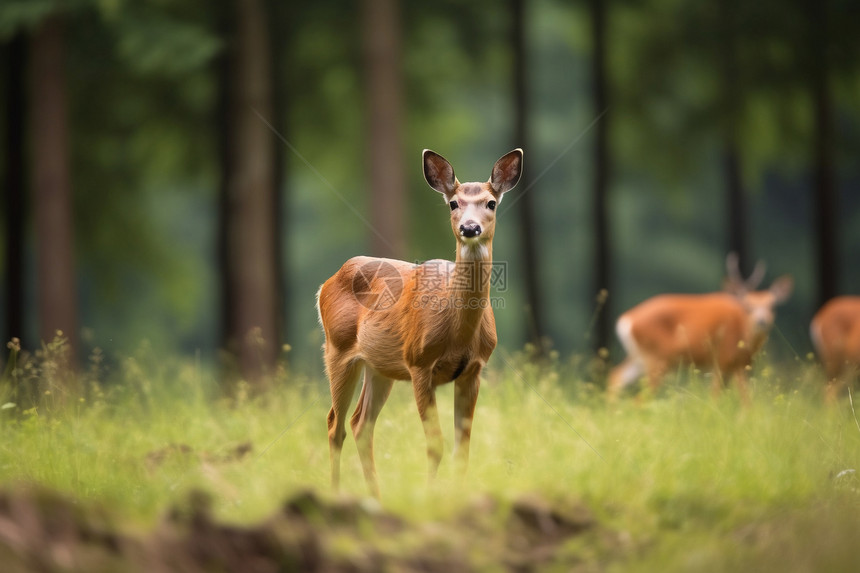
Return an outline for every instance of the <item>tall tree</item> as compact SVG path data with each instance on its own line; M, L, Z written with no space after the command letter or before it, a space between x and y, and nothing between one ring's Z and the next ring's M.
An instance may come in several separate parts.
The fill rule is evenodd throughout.
M399 0L361 0L361 16L365 77L365 92L368 127L367 149L369 168L368 180L371 203L371 221L374 231L372 238L372 252L378 256L401 258L405 255L405 237L404 232L405 210L404 199L405 181L402 152L401 123L402 106L401 31Z
M275 183L274 135L267 124L272 118L271 58L265 0L235 0L232 5L231 33L228 37L225 88L228 92L224 107L226 113L222 145L223 177L221 206L222 256L227 301L225 323L229 348L235 353L242 377L258 385L265 383L265 376L275 365L279 345L277 275L274 263L277 233L274 227Z
M233 168L231 158L233 139L231 111L233 105L231 72L233 65L230 44L233 35L232 28L233 23L232 6L229 0L216 3L217 9L216 15L218 32L225 42L225 47L213 62L217 88L217 96L213 119L218 135L218 164L220 168L220 178L217 202L216 253L217 258L220 330L218 343L224 350L233 348L232 337L236 329L234 320L235 308L231 274L232 268L229 255L230 236L229 232L231 228L229 221L231 202L229 187L233 179Z
M26 103L26 76L25 72L26 36L20 31L7 45L6 85L5 158L3 210L5 215L6 298L5 303L6 328L2 335L4 344L14 337L23 338L25 301L24 296L24 246L25 200L25 162L24 158Z
M291 10L293 5L277 0L268 0L269 26L270 51L272 55L272 73L273 89L272 124L279 133L284 134L288 132L288 111L289 105L286 75L285 71L291 50L290 40L293 36L292 32L282 33L286 27L291 27L293 22ZM285 199L287 180L285 147L276 145L274 156L274 186L275 190L272 213L275 232L272 264L276 272L276 304L277 328L284 340L290 340L289 317L286 313L287 301L289 297L285 272L288 265L284 258L287 251L284 246L287 235L283 230L288 217L284 210L287 204Z
M523 175L517 209L519 216L520 239L524 268L525 291L528 311L529 337L539 354L544 352L544 330L542 301L540 287L538 237L534 224L533 179L532 170L526 169ZM528 73L526 31L527 17L524 0L511 0L512 26L514 115L515 119L514 133L515 145L529 151L528 128L529 124Z
M750 262L748 248L745 191L743 184L741 155L739 147L739 134L742 108L740 79L738 74L739 59L737 55L738 27L735 19L738 17L738 6L729 0L718 3L719 16L719 28L718 57L721 63L722 103L723 110L721 115L723 146L722 157L726 188L727 244L728 251L737 253L740 269L744 272L749 271Z
M829 82L828 33L828 21L827 2L820 0L808 0L809 44L808 48L809 60L808 65L810 88L812 97L814 126L812 156L814 212L818 280L816 296L818 307L837 294L839 262L838 241L837 195L834 176L833 105Z
M595 344L598 349L607 348L610 340L611 327L608 296L611 292L611 251L608 207L609 181L611 166L611 160L609 146L609 115L605 114L595 126L594 169L592 188L594 238L593 266L594 270L594 289L598 297L598 304L603 306L597 314ZM609 103L607 72L607 43L606 39L607 21L607 3L603 0L590 0L590 12L592 32L592 105L595 114L602 114L608 109Z
M62 331L68 342L70 357L74 357L77 346L78 328L72 190L70 171L68 115L66 89L64 23L63 15L58 12L44 18L32 33L30 48L30 127L32 147L32 183L37 259L38 288L37 296L41 339L48 341L53 340L57 331Z

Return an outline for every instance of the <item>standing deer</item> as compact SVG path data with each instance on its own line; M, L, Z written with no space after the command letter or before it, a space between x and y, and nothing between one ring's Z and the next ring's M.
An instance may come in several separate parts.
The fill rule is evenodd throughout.
M345 437L345 419L359 376L364 368L364 380L351 424L366 482L372 495L380 497L373 455L373 427L390 393L394 380L410 380L426 437L430 479L435 476L442 457L443 447L435 396L436 387L454 381L455 454L460 471L465 471L468 460L471 426L479 389L479 376L497 343L495 321L489 298L496 208L505 194L519 182L523 163L523 151L517 148L498 159L487 182L459 183L449 162L432 150L423 151L423 174L430 187L442 194L450 209L450 223L456 242L456 261L433 260L420 264L388 259L358 256L347 261L320 289L316 298L320 321L325 333L324 357L333 403L327 416L332 486L339 488L341 451Z
M732 253L727 258L728 275L723 292L697 295L669 294L652 297L625 313L617 320L616 332L627 354L627 359L611 371L608 384L609 397L613 401L624 387L646 375L652 391L656 391L666 371L683 363L713 371L713 394L719 394L725 382L735 376L740 396L744 402L749 401L745 368L764 343L775 320L774 308L788 299L793 288L791 276L783 276L776 279L768 290L754 291L764 277L764 266L760 262L749 279L744 280L739 270L737 256Z
M827 378L826 398L830 402L834 402L842 389L855 374L860 366L860 296L842 296L829 300L814 316L810 326L810 334L817 353L823 365Z

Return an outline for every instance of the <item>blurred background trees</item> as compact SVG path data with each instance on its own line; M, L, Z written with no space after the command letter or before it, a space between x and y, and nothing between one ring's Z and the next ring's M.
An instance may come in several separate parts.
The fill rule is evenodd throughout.
M249 1L7 0L0 5L0 179L3 183L0 313L5 340L17 335L32 349L61 329L81 359L94 347L123 354L147 340L157 349L215 359L220 348L245 379L254 380L286 356L298 368L320 369L314 295L319 285L351 255L373 253L415 260L453 256L444 203L423 183L418 159L424 147L450 158L461 180L487 179L492 161L515 145L525 148L526 178L501 207L494 257L508 265L503 307L496 314L502 344L510 348L545 338L564 354L613 345L612 322L621 311L656 292L699 292L719 289L726 251L738 250L745 273L761 257L774 274L793 273L797 294L779 316L784 351L805 352L808 319L823 299L860 290L860 175L854 159L860 149L860 51L852 25L859 8L847 0L740 3L669 0L458 2L301 2ZM606 305L595 301L603 288L609 290Z
M237 360L239 371L245 379L261 383L275 368L281 337L279 279L281 261L276 258L277 244L282 240L277 213L277 146L274 107L272 45L269 39L270 14L265 0L236 0L224 8L223 65L220 70L224 77L220 80L222 120L221 143L221 223L219 227L222 270L222 311L225 347Z
M57 336L67 338L70 356L75 356L78 346L78 293L75 269L75 250L74 215L72 211L72 187L66 76L66 15L56 8L40 20L30 34L29 55L29 110L30 162L36 269L36 296L40 340L50 340Z
M4 278L3 291L5 295L3 316L5 325L2 336L8 342L14 337L20 337L24 330L24 234L25 228L22 214L26 212L25 197L26 193L24 151L26 143L24 122L27 115L26 80L26 35L19 32L13 34L4 47L4 67L5 105L3 142L4 150L2 207L4 231Z
M613 292L611 277L612 248L610 234L608 199L610 183L611 157L611 150L609 138L609 127L612 116L609 112L608 45L607 1L599 0L589 0L589 9L591 25L591 97L593 114L601 119L595 126L595 136L593 146L592 205L593 211L592 223L594 228L592 264L593 272L593 292L597 293L598 306L595 325L596 334L595 339L597 349L607 348L610 343L611 329L611 306L607 304L609 298L601 293Z
M365 131L366 186L370 199L371 255L398 259L406 256L406 242L404 212L406 202L402 135L402 88L401 55L402 49L401 14L398 0L361 0L360 5L360 19L363 54L363 77L365 108L365 119L363 127Z
M547 344L543 315L543 297L540 286L540 254L537 240L536 219L534 208L533 189L536 184L536 173L530 169L526 169L519 184L515 209L518 215L521 260L523 265L521 272L523 279L525 302L525 323L527 339L533 344L539 353L544 354ZM530 149L530 118L529 93L531 85L527 31L527 23L531 15L527 12L525 0L511 0L510 25L511 48L513 56L512 68L513 106L513 143L508 147ZM505 209L510 209L514 201L509 201Z

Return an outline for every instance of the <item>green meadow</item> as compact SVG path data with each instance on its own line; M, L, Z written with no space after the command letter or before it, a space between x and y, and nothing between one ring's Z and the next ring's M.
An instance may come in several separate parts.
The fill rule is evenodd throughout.
M524 353L513 355L500 351L493 357L484 376L474 425L470 468L465 478L456 477L448 454L435 481L427 484L424 434L407 383L397 385L376 426L375 452L382 491L381 509L414 524L447 524L446 536L470 536L463 512L480 512L482 498L506 508L517 499L538 499L549 506L586 508L603 534L570 538L559 549L587 570L667 571L710 570L849 571L860 561L856 543L860 514L860 426L849 399L830 407L823 404L819 367L809 360L770 364L765 356L751 372L752 404L743 408L731 388L715 400L706 374L682 371L670 376L655 397L632 393L614 406L606 404L601 387L590 382L605 365L584 359L533 361ZM330 402L325 379L292 375L287 368L272 375L272 390L252 398L242 385L229 400L219 394L213 373L193 361L165 358L145 348L107 368L97 356L79 377L82 395L68 396L56 382L49 352L19 365L17 382L40 387L37 405L29 408L16 404L8 371L0 420L0 480L7 491L36 486L68 497L79 507L108 513L118 528L131 533L147 532L197 490L210 495L214 519L239 526L264 521L287 499L309 489L326 500L354 498L370 505L352 437L348 436L343 457L343 491L337 495L329 490L329 461L325 419ZM451 385L438 390L440 415L449 454L453 435ZM490 554L477 561L479 569L498 569ZM489 527L501 510L488 513Z

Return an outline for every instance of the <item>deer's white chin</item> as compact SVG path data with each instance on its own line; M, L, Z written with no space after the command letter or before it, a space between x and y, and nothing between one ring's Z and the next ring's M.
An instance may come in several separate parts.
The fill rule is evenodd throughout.
M460 255L463 260L485 260L489 258L489 250L485 242L479 240L479 237L468 239L463 239L463 240L460 246Z

